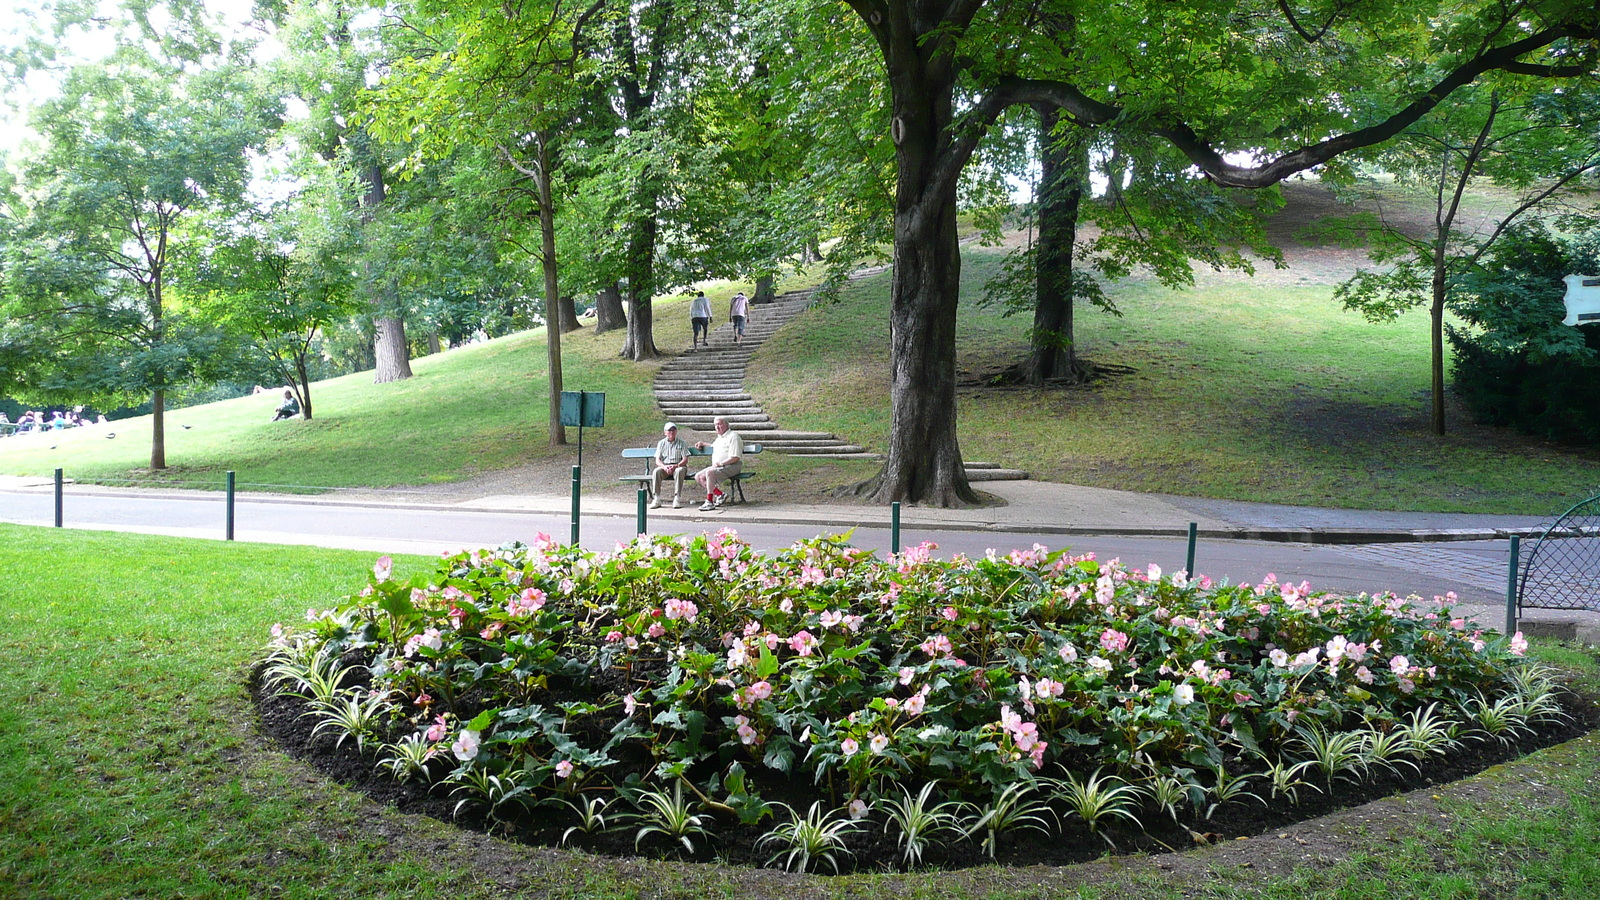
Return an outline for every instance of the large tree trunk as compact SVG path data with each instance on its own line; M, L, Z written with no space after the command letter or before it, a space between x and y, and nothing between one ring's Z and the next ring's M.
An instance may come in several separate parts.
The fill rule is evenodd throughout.
M945 54L930 51L908 14L893 12L872 24L893 34L880 39L893 92L891 135L895 143L898 168L894 225L894 263L891 297L891 424L887 459L879 475L854 487L855 494L875 502L899 501L949 507L975 504L979 500L968 483L957 439L955 375L957 310L960 270L956 209L957 177L965 157L952 143L954 66Z
M570 294L559 296L557 304L557 330L562 333L568 333L577 330L581 327L576 313L574 297Z
M402 319L392 308L380 289L369 298L374 312L374 383L382 384L411 378L412 374L409 364L409 352ZM370 223L385 200L386 194L382 168L370 146L370 139L366 140L369 158L361 167L360 171L365 190L361 200L363 222Z
M600 289L596 296L596 335L626 326L627 321L623 306L620 285L615 282Z
M311 421L311 376L306 371L306 355L302 353L297 353L294 359L294 374L300 390L300 418Z
M152 439L150 463L150 470L161 470L167 468L165 453L164 422L165 390L159 388L153 391L152 400Z
M567 443L564 427L561 421L561 396L563 385L561 342L562 328L548 326L559 321L561 299L559 287L556 240L553 212L553 194L551 181L548 134L537 134L535 139L537 151L536 183L539 200L539 219L541 238L541 259L546 299L548 381L549 385L549 446L561 446Z
M774 276L766 275L757 279L751 299L751 304L765 304L775 302L776 294L774 286Z
M403 319L392 316L381 316L374 319L375 332L374 345L375 356L374 383L380 384L403 380L413 376L409 364L409 352L405 336Z
M1039 228L1035 249L1036 303L1034 321L1030 336L1030 353L1021 373L1024 381L1037 385L1052 379L1076 378L1080 374L1074 348L1073 253L1087 162L1087 148L1076 141L1065 145L1054 136L1060 113L1054 106L1038 106L1040 118L1041 174L1039 197Z
M652 298L654 282L653 267L656 240L657 222L654 216L647 216L633 223L628 250L628 264L629 284L627 295L629 307L626 338L620 356L635 361L656 359L660 355L653 341L653 319Z

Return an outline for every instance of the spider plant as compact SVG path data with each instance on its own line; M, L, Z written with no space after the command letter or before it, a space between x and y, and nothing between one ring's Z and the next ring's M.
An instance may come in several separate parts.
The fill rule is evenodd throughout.
M1528 665L1512 672L1510 677L1513 689L1520 706L1519 712L1527 722L1559 718L1571 718L1561 707L1558 699L1560 688L1553 671L1541 665Z
M1364 733L1364 754L1368 765L1376 764L1397 773L1400 765L1408 766L1415 772L1421 771L1413 760L1418 754L1405 731L1401 727L1385 731L1373 726Z
M1468 721L1491 738L1508 745L1529 730L1522 711L1525 705L1516 694L1509 694L1491 702L1480 693L1468 700L1464 708Z
M1042 799L1032 799L1038 785L1022 782L1013 782L1000 791L980 813L978 820L967 832L969 836L980 830L984 832L982 848L991 859L996 856L1000 837L1007 832L1030 830L1048 834L1052 830L1047 820L1055 818Z
M471 805L480 804L485 807L486 817L493 823L509 825L510 816L525 809L529 787L518 783L519 774L515 771L509 771L504 775L491 774L484 769L473 768L453 778L457 785L451 793L464 793L468 795L458 802L452 813L458 817L463 809Z
M264 674L266 683L274 686L279 692L304 697L316 703L330 703L335 700L346 679L362 666L339 666L340 657L325 646L309 659L297 658L291 655L280 657L278 662L267 668Z
M577 802L566 800L562 801L579 815L579 823L566 829L563 833L559 843L564 846L574 833L593 835L605 832L609 828L606 817L606 812L609 802L605 797L580 795Z
M1438 712L1439 702L1434 702L1423 708L1414 710L1394 729L1398 732L1404 734L1408 742L1413 759L1420 760L1431 755L1443 755L1460 743L1452 734L1453 727L1458 724Z
M1307 761L1322 774L1330 788L1336 778L1346 778L1353 781L1358 780L1354 773L1364 770L1366 762L1365 751L1366 736L1361 732L1329 732L1314 724L1297 729L1298 736L1294 742L1305 749L1309 757Z
M398 781L405 782L420 777L425 780L429 777L428 764L436 753L432 745L421 733L412 733L398 742L383 745L381 752L385 754L377 764L378 769L386 771Z
M806 872L814 861L819 863L826 862L837 875L839 871L838 859L841 854L850 855L844 844L845 837L858 830L857 825L839 810L825 810L820 801L812 804L804 818L791 808L785 807L790 812L790 821L780 824L757 840L757 846L776 843L781 847L768 861L769 865L782 857L785 871Z
M640 792L635 802L639 810L638 819L643 823L636 833L635 848L650 834L657 834L680 843L692 854L695 850L693 838L710 836L704 825L705 817L695 814L689 801L684 798L682 783L677 782L670 796L662 790Z
M1191 783L1175 775L1153 774L1149 783L1145 784L1142 789L1160 809L1168 813L1174 822L1178 822L1181 808L1189 802Z
M311 733L312 738L327 729L337 735L335 746L340 747L346 739L353 738L358 752L365 752L367 741L378 734L388 692L371 692L355 689L340 693L331 699L312 701L312 708L303 714L320 718Z
M1254 799L1266 806L1266 801L1258 794L1247 789L1247 785L1253 779L1258 777L1256 773L1242 772L1237 775L1231 775L1222 764L1213 766L1214 782L1208 793L1212 799L1203 816L1209 821L1217 808L1223 804L1235 800Z
M1056 781L1053 796L1065 803L1071 813L1082 819L1091 832L1097 834L1113 846L1110 838L1099 831L1101 825L1115 818L1126 819L1142 829L1142 825L1131 811L1138 801L1139 791L1114 776L1102 777L1097 769L1086 781L1080 781L1070 772L1065 780Z
M936 786L935 782L927 782L915 797L902 786L903 799L884 801L889 821L899 832L899 841L907 866L917 866L928 843L939 834L946 832L960 832L958 825L963 804L955 801L947 801L936 804L932 803L933 792Z
M1320 793L1321 789L1303 780L1302 773L1313 765L1313 760L1290 761L1281 759L1267 762L1265 774L1268 781L1271 798L1287 797L1291 804L1298 804L1298 792L1301 787L1308 787Z

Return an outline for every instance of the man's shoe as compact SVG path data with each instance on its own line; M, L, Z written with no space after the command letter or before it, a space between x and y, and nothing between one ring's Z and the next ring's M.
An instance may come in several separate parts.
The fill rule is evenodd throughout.
M648 507L652 509L657 509L662 506L662 502L659 497L652 499Z
M672 508L676 509L680 508L681 504L679 498L675 497L672 502Z
M708 500L699 507L699 511L711 511L716 508L714 503L710 500Z
M719 508L723 506L727 499L727 495L723 493L718 493L714 499L714 506Z

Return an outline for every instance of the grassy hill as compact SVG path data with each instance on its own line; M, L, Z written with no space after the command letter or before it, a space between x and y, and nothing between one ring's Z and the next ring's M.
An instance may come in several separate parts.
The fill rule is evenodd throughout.
M1331 300L1332 286L1365 261L1360 251L1296 244L1292 227L1329 210L1303 189L1281 215L1289 267L1248 276L1202 272L1191 290L1173 291L1138 276L1109 287L1124 316L1079 312L1079 353L1118 373L1085 386L1038 391L995 387L989 376L1022 356L1028 320L973 303L1002 258L1002 250L972 247L965 253L960 335L959 435L965 456L1030 470L1037 478L1119 489L1300 504L1398 509L1549 514L1600 482L1600 455L1471 425L1459 409L1450 409L1451 434L1441 439L1427 433L1427 322L1420 312L1380 327L1342 310ZM457 482L493 483L495 492L565 492L577 447L548 447L544 331L537 330L413 361L413 380L376 386L366 372L315 385L315 421L269 422L277 397L272 393L175 411L168 416L168 472L156 477L144 470L149 448L148 418L45 435L0 439L0 474L47 474L57 465L79 480L220 484L223 470L236 470L241 485L284 491L292 486L389 488ZM888 274L852 284L837 303L815 307L759 353L751 367L750 389L784 428L828 431L881 450L888 432ZM621 333L596 336L587 330L563 336L566 388L607 392L607 427L585 434L586 490L620 493L618 449L652 442L661 422L649 388L658 365L618 360ZM872 464L805 461L774 456L761 458L762 498L821 500L831 488L871 475ZM686 298L662 298L656 303L657 345L668 354L689 346Z

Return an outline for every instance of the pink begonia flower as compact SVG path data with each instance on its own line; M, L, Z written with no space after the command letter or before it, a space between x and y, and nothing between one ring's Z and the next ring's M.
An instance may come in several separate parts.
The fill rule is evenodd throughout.
M851 633L855 633L859 632L863 626L865 621L864 616L852 614L844 617L843 623Z
M881 755L888 747L890 741L889 736L879 733L870 736L869 742L872 753Z
M630 650L637 650L640 646L636 638L632 636L625 636L623 642L625 647Z
M442 741L448 734L448 725L445 715L439 715L426 731L424 735L425 740L434 743Z
M1297 655L1292 662L1292 666L1298 668L1298 667L1315 665L1321 652L1321 647L1314 647Z
M1109 628L1102 632L1099 641L1101 647L1109 652L1120 652L1127 649L1130 639L1128 635L1115 629Z
M1327 659L1331 662L1336 662L1341 659L1347 654L1349 646L1348 640L1342 635L1337 635L1325 644L1326 655Z
M859 751L859 744L855 739L847 737L841 741L841 752L847 758L852 756Z
M1079 656L1077 648L1072 643L1068 642L1058 649L1058 653L1063 662L1070 664L1076 661Z
M936 635L925 640L918 648L924 653L932 658L953 653L953 646L949 638L944 635Z
M822 612L819 619L821 628L827 629L835 627L842 623L844 616L842 612L835 610L829 610Z
M916 673L914 668L908 666L900 668L898 675L898 680L901 685L909 685L913 679Z
M608 642L614 643L623 640L624 634L618 630L613 630L606 633L605 640Z
M540 610L545 605L547 598L544 592L536 588L530 587L511 599L506 606L508 614L515 617L529 615Z
M788 642L789 646L802 657L809 657L819 644L818 640L806 630L802 630L791 636Z
M776 634L771 632L764 634L763 639L769 650L776 650L783 639Z
M953 606L948 606L943 609L941 614L946 620L955 621L959 618L959 611Z
M914 717L921 714L925 708L926 699L928 688L924 686L924 690L907 699L904 704L904 708L907 714Z
M756 700L765 700L771 697L773 693L773 688L768 681L763 680L750 685L748 689L749 696Z
M1410 663L1406 656L1400 655L1396 655L1390 661L1389 667L1394 674L1399 675L1403 675L1410 669Z
M756 621L749 621L743 629L743 636L748 637L754 636L762 632L762 627L760 623Z
M681 619L692 624L698 615L698 606L691 601L675 599L669 599L665 605L665 614L668 619Z
M1042 699L1047 698L1060 698L1064 692L1065 686L1062 682L1044 678L1035 683L1034 688L1037 696Z
M565 779L571 776L576 768L570 760L564 759L555 764L555 773L559 779Z
M1513 636L1510 642L1509 648L1512 655L1522 657L1526 652L1529 646L1528 642L1521 631L1519 630Z
M1103 675L1111 672L1113 668L1113 664L1109 661L1097 655L1090 657L1087 661L1088 666Z
M1287 667L1289 663L1289 658L1287 653L1281 648L1274 648L1268 655L1270 662L1277 667Z
M652 623L647 630L647 635L651 638L661 638L665 633L665 627L659 623Z
M480 740L478 732L469 730L462 732L451 748L457 759L464 762L472 760L479 754Z
M756 743L757 739L757 732L747 723L742 723L737 726L736 731L743 745L752 745Z
M1159 565L1152 563L1148 565L1146 575L1148 581L1155 582L1161 579L1163 572Z
M737 669L742 667L748 662L749 658L748 653L745 648L742 641L737 641L729 649L727 660L728 669Z
M504 622L494 622L480 631L480 637L486 640L492 639L504 626Z
M632 716L639 704L634 693L630 693L623 698L622 702L626 715Z
M390 556L385 555L378 558L373 568L374 575L377 582L386 582L390 577L392 572L393 562Z
M1409 694L1415 691L1416 685L1412 679L1405 677L1401 677L1396 681L1402 693Z
M846 806L849 817L853 820L859 820L863 818L867 815L869 808L865 801L860 798L854 798Z

